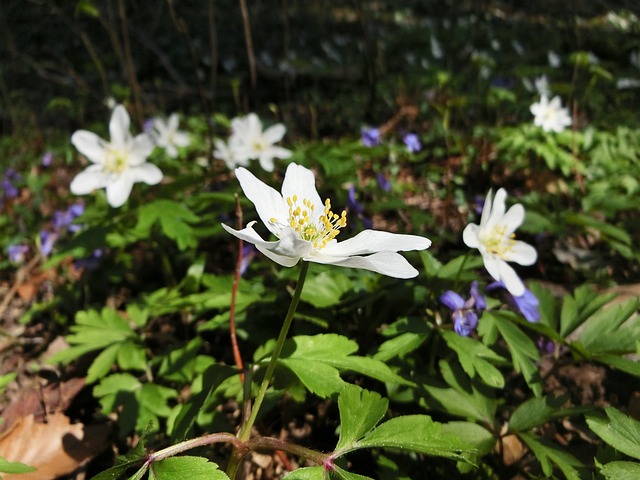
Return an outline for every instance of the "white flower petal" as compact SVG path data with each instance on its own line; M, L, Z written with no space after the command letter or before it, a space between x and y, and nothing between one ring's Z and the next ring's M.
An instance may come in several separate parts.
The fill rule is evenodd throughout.
M238 231L224 224L221 225L227 232L243 240L255 245L257 249L270 259L279 264L286 267L291 267L297 264L301 257L294 257L284 256L273 252L272 249L276 248L280 242L271 242L263 240L259 235L252 227L257 222L251 222L242 230Z
M500 273L500 264L507 263L491 254L484 254L483 257L483 262L486 269L492 278L493 278L497 281L501 280Z
M362 255L384 251L396 252L400 251L423 250L429 248L431 241L424 237L412 235L396 234L384 231L370 230L364 230L352 238L341 242L330 243L323 249L323 253L327 255L343 256Z
M76 195L84 195L89 193L96 189L103 188L106 184L106 178L102 170L102 166L98 165L91 165L77 175L72 181L70 185L70 191Z
M367 256L335 257L318 253L308 259L313 262L334 265L351 268L365 269L391 277L404 279L416 277L419 272L401 255L397 253L389 251L383 251Z
M500 280L504 283L507 290L514 296L520 296L524 294L525 290L524 284L515 271L512 267L505 262L500 262L498 263L500 274Z
M258 157L259 161L259 163L262 169L268 172L272 172L274 169L274 165L273 156L271 156L268 152L264 152ZM248 154L249 158L253 157L254 156L249 153Z
M111 138L111 143L118 148L123 149L129 141L131 137L129 130L130 130L130 118L128 113L124 106L118 104L113 110L109 125L109 129Z
M150 185L155 185L161 182L163 178L163 174L161 170L155 165L150 163L146 163L136 166L130 167L129 171L127 172L133 182L143 182Z
M282 196L275 190L258 179L250 172L246 168L240 167L235 170L236 176L246 197L253 203L260 218L267 228L273 233L277 235L279 229L271 224L271 219L275 218L279 223L287 225L289 223L288 216L288 210Z
M515 262L521 265L531 265L535 263L537 259L537 253L536 249L532 246L524 242L520 241L516 241L508 252L504 256L504 260Z
M513 233L524 221L525 213L524 207L520 204L514 204L506 213L499 222L501 224L507 227L507 230L505 231L505 235L509 235Z
M491 207L491 211L489 217L486 221L485 226L481 221L481 228L491 229L495 224L500 223L500 219L504 216L506 208L506 198L507 194L504 188L500 188L496 193ZM484 209L483 212L484 215Z
M294 163L288 165L282 185L282 196L284 199L291 198L296 194L298 198L298 202L302 203L304 198L310 201L314 207L314 213L316 217L323 213L324 205L317 191L315 184L315 177L312 171Z
M145 162L147 158L155 148L155 144L151 135L144 133L136 136L130 144L129 155L129 165L134 166L139 165Z
M493 193L491 189L490 189L485 199L482 212L480 221L480 225L485 225L487 222L491 213L492 205L492 199Z
M269 154L274 158L282 159L286 159L290 158L293 154L291 150L276 146L271 146L268 150Z
M72 143L80 153L93 163L100 164L104 164L105 150L105 144L106 142L93 132L82 130L74 132L71 138Z
M286 128L283 124L279 123L268 128L264 131L262 135L265 140L272 144L279 142L284 136L286 132Z
M480 227L476 224L468 224L463 231L463 242L470 248L479 248L480 244L479 235L479 229Z
M115 208L122 206L128 198L131 192L134 182L127 172L124 172L112 181L106 186L106 194L108 203Z

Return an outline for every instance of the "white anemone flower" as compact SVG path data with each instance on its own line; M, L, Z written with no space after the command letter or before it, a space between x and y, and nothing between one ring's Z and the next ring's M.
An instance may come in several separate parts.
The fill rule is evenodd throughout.
M178 147L182 148L190 145L190 140L188 135L186 132L178 130L179 122L179 118L177 114L173 112L166 121L161 118L153 118L154 137L157 146L164 148L167 154L171 158L176 158L178 154Z
M250 113L247 117L235 117L231 122L232 134L230 141L237 142L237 148L236 159L258 159L261 166L265 171L274 171L274 158L285 159L292 157L292 153L290 150L274 145L281 140L286 132L286 127L280 123L271 126L263 131L261 121L255 113Z
M221 160L223 160L229 169L233 169L239 166L247 166L249 163L249 159L239 150L240 146L237 137L232 135L229 139L227 143L219 139L214 140L215 149L213 153L214 158Z
M524 242L515 240L514 231L522 224L525 214L524 207L520 204L515 204L506 212L505 200L508 193L502 188L497 191L492 203L492 191L488 192L483 208L480 225L470 224L463 230L463 241L469 248L477 248L481 253L485 267L490 275L497 281L502 281L513 296L520 296L524 294L525 288L523 283L514 270L507 262L513 262L523 265L532 265L537 259L537 253L534 247Z
M159 183L162 179L163 175L159 168L145 160L155 147L154 143L150 135L144 133L134 137L129 133L130 118L126 110L121 104L114 108L109 125L111 141L107 142L94 133L84 130L77 131L71 136L71 141L78 151L86 157L92 164L76 176L71 183L70 189L73 194L80 195L85 195L96 189L105 188L108 202L112 207L119 207L125 203L129 196L134 183L143 182L152 185Z
M553 131L559 133L572 124L572 120L570 115L568 109L561 106L561 100L559 96L554 97L550 102L546 96L542 95L540 101L531 105L530 110L534 117L534 125L539 126L546 132Z
M254 222L249 223L245 229L239 231L223 224L224 229L238 238L251 243L268 258L285 267L292 267L301 260L311 262L368 270L397 278L413 278L419 273L398 251L425 250L432 242L424 237L371 230L364 230L354 237L341 242L334 240L341 228L346 227L346 211L339 215L332 212L329 198L323 203L316 189L314 174L306 168L291 162L286 171L281 194L258 179L242 166L234 171L245 194L254 205L260 218L268 230L277 238L276 242L264 240L253 228Z

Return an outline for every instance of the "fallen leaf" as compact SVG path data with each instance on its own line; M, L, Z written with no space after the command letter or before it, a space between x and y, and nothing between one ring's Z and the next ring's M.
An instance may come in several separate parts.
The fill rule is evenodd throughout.
M502 439L503 457L504 464L508 466L512 465L520 460L524 455L526 451L522 443L517 436L512 434L506 436Z
M60 413L47 416L47 423L36 423L33 414L23 417L14 423L12 427L0 437L0 456L11 462L19 462L38 468L34 472L12 475L4 475L4 480L51 480L63 475L71 473L84 462L103 450L106 446L109 429L108 425L93 425L87 426L80 423L71 424L69 418Z
M42 388L35 388L24 390L5 408L0 417L3 421L0 427L0 433L6 430L15 422L21 418L30 415L34 415L36 421L44 421L45 415L47 413L59 412L67 409L77 394L85 385L84 379L80 378L73 378L68 381L60 383L54 383Z

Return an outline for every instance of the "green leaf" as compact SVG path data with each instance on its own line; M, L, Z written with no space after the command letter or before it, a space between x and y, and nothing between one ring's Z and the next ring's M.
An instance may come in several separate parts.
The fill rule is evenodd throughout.
M17 474L31 472L37 470L37 468L22 463L16 462L12 462L8 461L2 457L0 457L0 472L3 473Z
M443 433L453 435L458 438L462 439L478 451L480 455L484 455L488 454L494 450L497 441L493 434L483 427L475 423L456 421L450 421L442 425L442 429Z
M325 472L323 466L316 466L312 467L306 467L297 469L291 472L284 477L283 476L283 480L326 480Z
M497 354L492 350L476 340L467 337L463 337L452 331L443 331L442 335L448 346L455 351L462 367L467 374L472 377L477 373L484 383L493 388L503 388L505 383L504 378L499 370L487 360L502 364L507 364L506 359Z
M96 357L88 370L86 381L87 385L93 383L106 375L110 371L116 360L119 348L119 344L115 344L109 346Z
M492 423L498 403L495 398L495 391L487 387L484 383L467 376L457 364L441 360L439 363L440 371L445 381L451 388L445 388L430 379L425 379L422 386L425 393L423 400L427 408L435 409L466 418L471 418L481 422Z
M640 463L625 461L616 461L605 464L600 470L600 473L608 480L636 480L640 478Z
M358 345L353 341L345 337L335 334L323 334L312 336L296 336L286 341L281 357L279 362L290 370L314 393L325 398L340 391L346 383L339 377L339 372L349 371L359 373L384 382L398 384L411 385L413 384L393 372L384 362L368 357L362 357L351 354L358 350Z
M173 440L183 440L189 432L199 412L207 400L224 380L237 373L236 370L224 365L212 364L206 369L202 375L202 386L201 390L182 406L173 423L173 427L170 432Z
M341 391L338 400L341 424L340 436L336 448L338 450L349 447L364 435L373 429L386 413L388 406L388 400L383 398L379 394L361 388L354 385L349 385Z
M561 408L564 403L568 400L568 395L563 395L558 397L547 396L531 398L523 403L513 412L509 421L509 431L514 432L525 431L542 424L552 419L562 417L583 413L591 409L590 407Z
M587 415L587 423L594 432L607 443L619 451L636 459L640 459L640 422L624 414L618 410L612 407L604 409L608 419L595 415Z
M623 303L600 309L585 322L578 338L586 350L590 353L602 353L607 352L630 353L635 351L636 341L640 339L640 317L631 318L637 311L640 305L640 299L634 298Z
M152 463L149 470L149 480L229 480L229 477L223 472L218 469L218 465L203 457L187 456L176 456Z
M408 415L391 419L377 427L354 445L350 450L365 448L390 448L410 451L467 462L473 456L478 453L472 446L452 434L443 432L442 425L432 420L428 415Z
M324 271L313 277L306 280L304 289L301 295L301 299L317 308L323 308L338 305L343 294L352 289L352 283L348 276L338 271L334 270L329 272Z
M583 470L583 464L574 457L562 449L556 444L546 439L531 434L520 432L519 436L529 447L540 463L545 476L550 477L553 473L553 464L557 465L564 475L567 480L580 480L583 478L588 478Z
M0 395L3 391L5 387L8 385L17 377L17 373L15 372L11 372L3 375L0 375Z
M193 228L190 224L200 221L200 217L195 214L186 206L171 200L164 199L160 199L142 206L139 210L138 222L134 230L133 234L140 238L149 236L150 229L154 224L159 223L164 234L168 237L176 241L180 250L184 250L188 248L194 248L197 244L197 238Z
M492 322L499 331L509 348L515 370L522 373L527 383L536 396L540 396L542 392L541 378L536 363L540 357L535 344L518 326L513 323L512 318L516 315L512 312L490 312L488 311L483 313L483 321L488 322Z

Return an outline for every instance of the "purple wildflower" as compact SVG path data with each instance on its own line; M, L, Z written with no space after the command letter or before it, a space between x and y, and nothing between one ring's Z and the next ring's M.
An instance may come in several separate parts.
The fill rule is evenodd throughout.
M54 232L51 232L47 230L41 230L40 235L40 248L42 256L46 257L50 255L53 249L54 244L58 238L58 233Z
M144 120L143 125L143 132L146 133L150 133L153 131L154 127L154 122L153 118L149 118Z
M355 188L352 184L348 189L347 211L354 212L361 221L364 228L367 229L371 229L373 226L373 221L364 215L364 210L361 204L357 201Z
M469 336L477 326L478 322L478 313L481 313L486 307L486 302L483 296L479 292L477 286L477 282L473 282L470 291L470 296L466 301L456 292L449 290L443 293L439 299L441 303L451 310L451 317L454 324L454 329L460 336Z
M72 204L66 211L56 211L52 222L54 230L59 233L62 229L67 228L71 232L75 232L81 229L81 226L73 223L75 219L84 213L84 205L81 203Z
M380 133L379 129L374 127L370 128L364 127L361 130L361 140L363 144L367 147L371 147L378 146L381 140Z
M53 159L53 154L50 152L46 152L43 156L41 161L41 165L45 167L47 167L51 166Z
M15 184L17 182L21 180L22 176L13 169L10 168L6 170L4 177L0 183L0 187L5 192L0 197L9 198L14 198L19 195L19 191Z
M17 245L11 245L7 248L9 260L14 263L20 263L24 262L25 257L30 248L26 245L19 244Z
M258 251L254 245L246 242L243 245L242 256L242 260L240 270L240 276L244 275L250 264L253 260L258 254Z
M76 260L74 263L75 268L79 269L83 268L87 270L94 270L98 268L100 264L102 256L104 255L104 251L101 249L95 249L90 256L85 258Z
M403 141L404 143L410 153L417 153L422 149L422 145L419 138L417 134L413 133L408 133L404 136Z
M378 185L382 190L387 192L391 190L392 189L392 185L391 183L386 177L383 173L378 173L376 176L377 181Z
M473 205L473 209L477 215L481 215L483 210L485 201L485 197L478 195L477 194L474 198Z
M536 296L529 290L525 288L524 294L520 296L514 296L507 291L503 282L497 281L488 285L486 289L489 291L499 288L505 289L505 294L508 302L520 311L520 312L529 323L537 323L540 319L539 302Z

